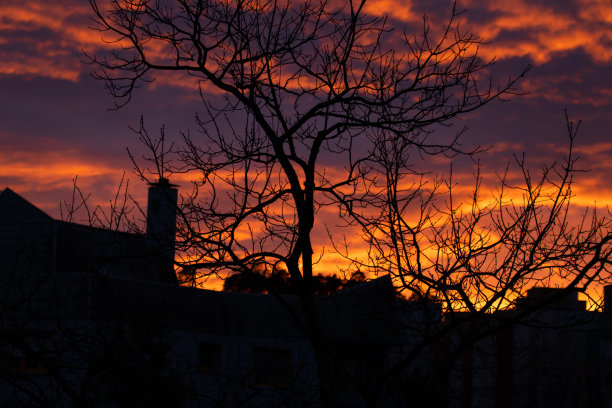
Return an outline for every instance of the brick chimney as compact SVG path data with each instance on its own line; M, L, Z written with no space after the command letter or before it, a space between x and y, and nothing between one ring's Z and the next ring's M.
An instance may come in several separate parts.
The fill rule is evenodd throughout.
M177 202L178 192L176 185L170 184L169 179L161 178L156 182L151 184L148 190L147 223L147 228L146 235L148 244L154 255L157 272L160 281L174 283L178 282L176 276L174 269L174 261L175 243Z

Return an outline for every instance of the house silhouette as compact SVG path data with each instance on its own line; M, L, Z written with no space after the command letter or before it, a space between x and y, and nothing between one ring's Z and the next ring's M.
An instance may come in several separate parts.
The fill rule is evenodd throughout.
M150 186L146 234L114 231L54 219L8 188L0 193L0 253L2 261L0 315L0 406L19 405L41 401L50 406L104 406L317 406L319 383L314 352L298 296L289 295L276 296L253 293L229 293L178 286L173 266L177 189L164 179ZM345 376L338 388L338 406L361 406L360 395L383 373L387 350L401 348L408 334L400 305L390 277L385 276L356 286L335 295L317 298L325 338L334 349ZM397 403L400 394L387 397L385 405Z
M147 220L147 234L123 232L83 225L54 219L8 188L4 189L0 194L0 238L3 243L0 254L3 260L3 269L17 273L27 269L29 273L47 273L51 271L65 273L89 272L107 276L112 276L162 282L177 283L173 265L176 210L176 190L165 179L150 186L149 191L150 202Z
M177 191L166 179L150 185L146 233L128 233L55 220L7 187L0 195L0 406L183 407L318 407L320 385L313 345L305 326L303 309L297 296L213 291L179 286L173 267ZM470 319L447 330L451 322L436 302L408 302L398 297L389 276L382 276L328 296L319 296L316 302L324 338L331 349L341 381L335 385L338 407L366 407L365 398L383 381L375 400L378 407L403 407L421 404L449 407L612 407L612 313L588 311L576 292L550 288L532 288L511 309ZM451 362L444 381L427 385L451 355L454 348L460 351ZM430 337L436 339L426 344L408 366L400 366L403 359ZM471 334L467 326L490 334L459 348ZM606 305L612 304L612 289L606 289Z

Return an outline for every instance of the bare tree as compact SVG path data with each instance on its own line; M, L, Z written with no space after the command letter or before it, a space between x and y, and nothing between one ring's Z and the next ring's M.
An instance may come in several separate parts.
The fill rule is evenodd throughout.
M411 364L420 352L445 336L460 334L443 359L429 385L439 387L458 358L477 342L522 321L538 310L575 291L589 296L596 307L602 308L601 298L596 298L587 290L610 283L610 262L612 255L610 218L599 216L595 210L578 210L572 206L574 176L580 172L574 152L574 144L580 125L572 123L566 115L568 148L566 157L551 165L543 165L538 172L530 171L524 154L515 158L497 178L497 191L483 192L479 164L475 174L475 186L469 197L457 198L451 174L446 180L426 184L424 178L412 171L410 161L406 159L406 146L394 143L385 145L380 149L376 164L381 166L385 175L381 180L368 180L368 190L376 192L360 203L376 209L369 215L355 214L370 247L366 263L351 259L357 266L393 275L412 300L430 307L432 301L444 307L445 322L431 322L420 331L420 341L387 374L383 382ZM536 286L556 287L556 295L538 302L524 303L527 291ZM513 313L498 313L514 309Z
M567 117L568 153L560 162L544 166L534 175L527 165L525 155L515 156L514 160L498 178L497 192L481 193L481 176L477 171L475 188L469 198L457 199L453 193L452 176L442 185L424 188L406 181L414 174L406 170L406 162L400 156L405 153L395 145L392 152L384 148L379 157L379 163L385 168L386 177L377 190L380 201L366 201L382 215L360 219L371 245L372 266L396 276L413 296L437 298L443 301L449 312L464 311L475 313L489 313L506 308L525 295L525 291L538 283L567 286L585 292L589 284L607 282L610 253L610 220L587 209L581 214L571 214L573 176L579 171L574 153L574 144L578 129Z
M500 193L492 206L480 202L480 178L471 200L459 202L451 193L444 207L438 196L445 182L452 194L452 177L433 188L425 187L419 157L476 155L480 148L463 149L458 141L465 128L446 140L433 131L499 98L517 94L517 81L528 71L498 83L486 77L493 60L484 60L477 54L482 39L464 30L458 22L459 13L454 7L444 27L432 27L426 17L420 30L414 34L395 29L384 19L364 14L365 0L358 2L239 0L113 0L108 3L89 0L103 39L117 44L109 54L88 55L97 69L96 77L104 80L118 107L125 105L140 84L154 79L153 75L175 76L198 85L203 102L194 131L183 134L182 144L168 147L150 137L144 125L135 130L150 150L150 173L137 159L137 171L144 178L188 172L194 179L193 190L182 199L177 247L185 256L180 265L197 279L234 272L252 274L254 268L286 269L304 310L306 327L314 345L321 382L321 396L324 406L334 406L333 352L327 343L316 312L314 270L319 258L313 251L318 212L337 207L339 224L361 229L370 246L370 262L351 259L358 268L389 272L417 297L439 299L450 313L458 308L478 316L507 306L530 285L551 273L572 274L568 285L582 288L596 280L609 259L609 228L608 221L585 217L581 225L570 227L568 215L575 162L571 151L576 129L570 127L570 153L563 163L546 168L539 179L533 179L521 157L516 162L524 177L524 184L514 187L504 175L499 180ZM404 369L421 349L451 329L441 328L405 357L395 370ZM522 193L522 202L510 201L509 191Z

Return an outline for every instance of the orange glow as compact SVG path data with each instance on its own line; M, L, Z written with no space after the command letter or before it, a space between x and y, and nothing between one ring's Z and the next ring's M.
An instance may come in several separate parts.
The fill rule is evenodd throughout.
M44 185L60 183L70 184L74 175L82 175L85 177L108 176L110 174L122 174L123 172L115 168L98 163L93 164L85 160L79 160L77 152L72 152L68 151L60 153L55 152L43 153L19 153L7 154L6 152L0 153L0 174L26 179L35 185Z
M0 66L0 74L42 77L67 80L77 82L80 73L84 71L84 66L73 53L85 48L98 47L102 45L99 34L84 26L79 25L73 21L77 16L86 21L90 13L89 6L84 4L76 7L72 6L68 14L66 8L61 4L34 1L15 5L7 5L0 8L0 31L9 32L19 30L33 33L37 30L49 30L52 34L48 36L41 36L35 33L36 38L30 38L26 35L23 41L36 50L35 54L3 55L3 62Z
M78 176L78 184L84 193L97 192L92 198L89 204L95 207L96 205L107 206L108 200L113 194L124 172L110 164L106 165L98 160L94 162L83 157L75 151L57 152L11 152L0 151L0 179L6 179L11 184L0 188L9 187L20 193L27 192L54 192L51 201L33 203L56 218L59 218L59 203L69 199L72 191L74 178ZM100 187L104 187L104 191L100 191Z
M413 22L421 20L422 16L417 14L412 11L412 6L410 1L386 0L376 0L372 1L368 1L365 5L364 10L366 13L378 16L390 16L405 22Z
M464 16L472 30L492 43L481 49L481 55L501 59L524 56L528 56L535 62L541 64L549 61L555 54L578 49L589 54L595 61L610 62L612 58L612 51L601 38L611 38L612 32L609 22L612 17L612 4L604 1L581 1L579 15L575 15L523 0L515 2L492 2L485 4L471 0L465 5L469 8L482 8L483 6L496 13L486 23L478 24L471 23L469 12ZM498 41L508 32L519 32L523 34L511 42Z
M85 192L102 179L107 180L109 192L114 190L122 172L111 165L106 165L98 161L94 163L80 158L76 151L26 154L18 153L8 154L4 152L0 157L0 177L10 177L20 180L24 183L10 186L18 191L61 190L66 191L66 196L59 197L57 201L66 200L68 192L72 185L72 178L78 173L80 186ZM331 206L322 208L318 214L317 228L313 233L315 259L322 258L315 266L315 273L339 273L349 265L342 255L332 251L332 244L336 244L340 250L344 250L344 244L348 246L347 255L358 258L362 262L366 264L371 261L367 257L367 245L361 238L361 230L357 228L349 228L335 227L338 221L338 207ZM574 190L578 195L573 199L579 213L582 205L592 205L593 199L597 199L598 208L612 203L612 191L606 189L604 194L597 186L598 179L585 177L578 179ZM454 174L454 180L459 184L455 191L458 197L470 195L473 187L473 174L468 172ZM580 148L580 154L603 158L612 147L612 143L603 143L598 145ZM483 197L478 206L491 205L495 204L487 194L487 186L495 186L495 173L483 173ZM211 289L220 290L223 284L222 277L212 275L198 282L199 286ZM196 174L179 174L171 180L188 190L189 182ZM328 168L325 175L331 179L342 174L341 169ZM425 250L425 255L435 259L436 249L432 247ZM236 238L249 240L251 236L243 230ZM333 243L329 240L324 226L328 226L333 234ZM141 192L136 194L142 206L145 201L144 194ZM104 206L106 198L93 202ZM592 296L595 297L599 288L594 286ZM520 174L514 174L512 178L519 179ZM601 161L602 165L611 166L605 161ZM516 199L520 202L521 196L516 194ZM145 189L135 184L137 190ZM550 284L561 283L553 280Z
M468 0L458 5L460 9L464 7L468 8L468 13L461 15L462 25L491 43L479 50L482 57L489 58L495 57L499 59L528 56L536 63L546 63L556 54L572 50L580 49L588 53L595 61L608 62L612 59L612 51L602 39L612 38L612 30L609 24L612 19L612 4L604 0L584 0L580 2L578 15L562 12L551 7L522 0L517 2L484 2ZM364 11L372 15L381 16L388 15L407 23L414 23L421 20L422 14L414 11L411 4L397 0L381 0L367 2ZM469 13L469 9L490 11L489 18L484 22L474 22ZM503 41L504 35L513 32L524 34L508 42ZM444 14L451 10L449 5L449 10L441 10Z
M476 9L487 16L476 21L469 12L461 15L461 26L492 43L483 44L477 52L485 58L508 60L517 57L526 57L541 65L574 51L586 53L593 65L612 62L612 48L608 45L612 38L612 4L607 0L580 0L577 14L523 0L512 2L466 0L458 6ZM0 75L42 77L77 82L89 68L80 62L79 51L85 49L90 52L116 46L103 41L100 33L88 27L91 11L87 2L69 9L63 4L33 0L17 5L3 5L0 9L0 31L33 33L21 40L30 50L27 54L20 49L1 52ZM18 192L28 191L35 193L56 191L57 196L37 205L57 217L57 202L68 199L73 179L77 174L83 192L98 191L91 204L104 206L121 178L123 170L94 156L86 157L75 149L67 149L60 152L30 151L0 151L0 177ZM321 273L339 272L349 266L343 255L332 250L334 244L348 256L366 264L370 262L360 228L338 226L340 208L335 205L319 209L313 236L315 259L320 259L314 269ZM602 210L602 214L612 207L612 187L605 177L612 172L612 143L599 142L578 147L577 151L593 172L586 175L579 175L573 188L575 209L572 214L576 220L586 207ZM585 80L578 74L574 76L529 77L520 85L532 92L525 98L543 98L560 103L588 104L595 107L609 106L612 90L602 87L588 94L584 92L572 94L561 85L565 83L580 84ZM414 2L395 0L371 0L366 3L365 13L375 16L390 16L389 27L398 20L408 23L419 32L422 16ZM168 103L181 103L199 98L197 81L180 73L159 76L149 89L162 86L185 89L180 100ZM458 200L470 197L474 187L474 177L471 170L454 170L453 179L457 184L453 191ZM482 174L482 195L478 203L481 208L497 204L495 196L489 193L499 185L496 174L487 167ZM275 72L274 81L287 84L290 89L318 88L321 84L291 78L288 72ZM500 154L524 151L522 144L513 140L495 144L489 152L496 159ZM146 45L154 61L168 56L167 44L152 41ZM172 181L186 191L197 174L185 173L174 175ZM325 169L325 178L331 182L340 179L344 173L343 168L330 166ZM222 288L222 280L215 275L200 284L216 290ZM437 156L428 159L428 164L447 170L448 159ZM146 187L133 181L136 198L143 206ZM205 81L201 83L203 94L215 96L221 92ZM248 242L252 236L247 226L237 231L236 238ZM560 145L546 145L541 148L547 152L566 153ZM506 198L521 204L523 198L518 191L510 191ZM265 233L255 220L250 225L258 238ZM408 189L418 179L406 178L400 187ZM12 38L0 35L0 43L8 49ZM278 205L269 209L278 214L292 212ZM510 181L521 181L522 174L517 172L509 174ZM417 222L419 213L407 214L407 222ZM447 9L439 11L442 20L450 12L450 2ZM394 42L403 33L399 29L391 34ZM436 255L433 247L425 251L432 258ZM400 56L406 49L398 46L395 55ZM470 211L469 204L463 204L459 210ZM105 40L112 40L112 34L101 34ZM379 209L365 208L364 215ZM432 25L432 33L441 28ZM39 30L50 34L41 37ZM229 177L228 172L216 177ZM368 42L365 35L360 41Z
M47 66L48 59L44 58L30 57L26 57L18 62L13 62L10 64L4 64L0 65L0 74L5 75L14 75L38 77L46 77L54 79L59 79L77 82L81 71L64 66L64 64Z

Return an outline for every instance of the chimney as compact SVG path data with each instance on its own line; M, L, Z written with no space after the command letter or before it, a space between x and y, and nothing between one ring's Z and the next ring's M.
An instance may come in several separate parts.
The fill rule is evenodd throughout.
M151 184L148 190L147 223L147 228L146 235L149 247L154 253L158 276L160 281L174 283L178 282L174 270L174 260L176 225L176 217L178 192L176 185L170 184L168 179L161 178L156 182Z

